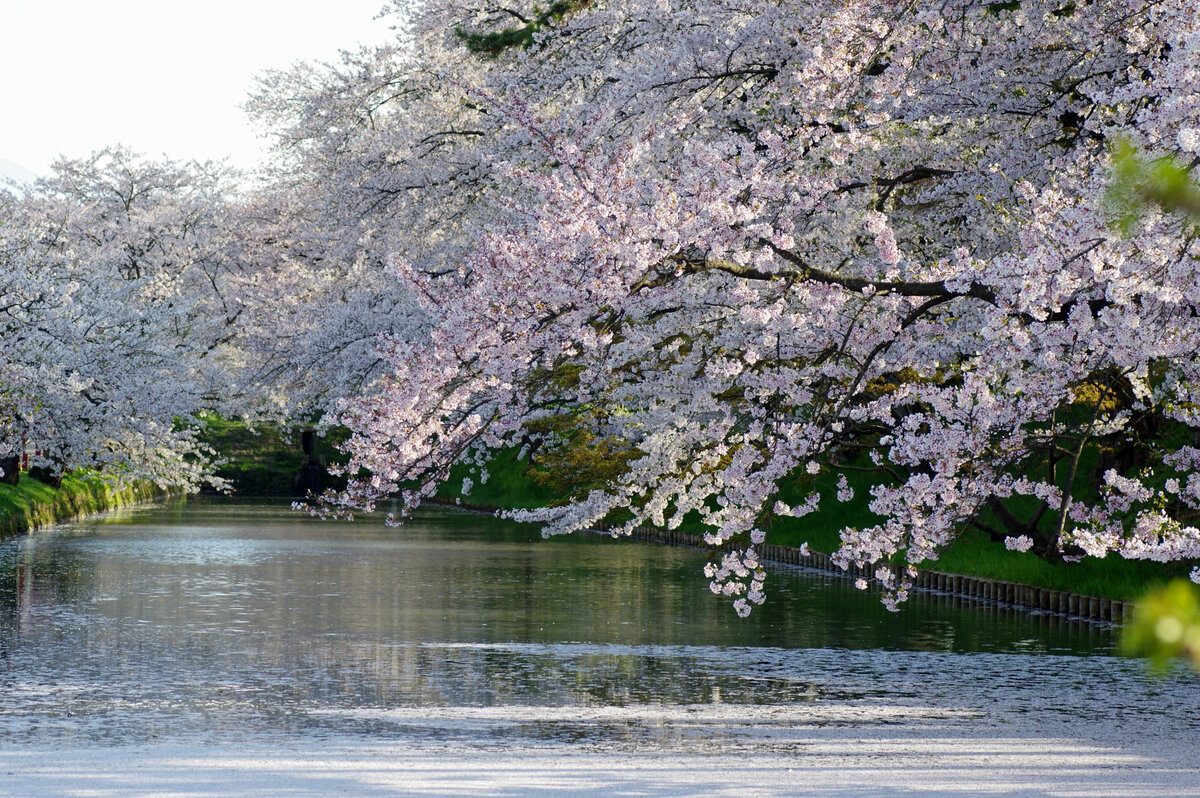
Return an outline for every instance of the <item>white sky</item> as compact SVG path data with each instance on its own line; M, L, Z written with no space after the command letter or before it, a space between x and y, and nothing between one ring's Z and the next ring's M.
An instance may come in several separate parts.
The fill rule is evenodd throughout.
M310 60L335 61L340 50L388 41L393 20L373 20L384 0L98 0L0 0L0 157L42 174L60 154L78 158L109 144L122 143L150 157L213 159L229 156L236 166L250 167L259 159L263 145L240 108L260 71Z

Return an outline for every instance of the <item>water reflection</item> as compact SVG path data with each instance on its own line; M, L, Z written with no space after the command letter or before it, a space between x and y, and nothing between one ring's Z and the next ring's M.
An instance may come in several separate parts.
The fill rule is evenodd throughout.
M837 576L780 569L770 578L771 601L746 620L736 619L724 600L705 593L701 552L589 536L541 540L533 529L484 517L434 509L399 532L368 520L349 525L315 522L273 504L175 505L129 511L101 523L89 523L7 543L0 547L0 596L27 621L35 606L45 613L84 613L91 623L114 621L124 629L148 624L164 639L211 640L217 649L247 636L281 645L327 635L414 641L581 641L614 643L756 645L957 651L1104 652L1112 647L1111 630L1097 625L982 606L973 600L918 594L900 614L886 613L874 596L857 591Z
M0 741L102 743L179 739L232 740L333 732L420 736L429 739L496 738L682 741L709 722L686 722L688 707L726 705L763 724L782 706L793 723L811 705L852 704L860 724L877 702L911 704L944 721L1000 701L1020 701L1057 718L1091 713L1116 676L1142 684L1136 664L1110 658L1112 632L1101 626L1009 611L981 611L972 601L919 594L897 615L835 576L789 570L772 573L770 602L745 621L704 589L702 552L593 537L542 540L532 528L450 511L433 509L397 532L370 520L347 525L315 521L275 504L194 502L135 509L0 545ZM1132 698L1114 709L1127 717L1153 718L1155 702ZM1167 685L1177 703L1197 705L1195 690Z

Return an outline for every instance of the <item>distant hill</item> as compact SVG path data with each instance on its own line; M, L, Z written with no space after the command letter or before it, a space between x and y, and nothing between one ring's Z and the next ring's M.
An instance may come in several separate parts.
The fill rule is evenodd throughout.
M6 183L11 180L20 183L28 183L37 179L38 175L17 163L1 158L0 159L0 182Z

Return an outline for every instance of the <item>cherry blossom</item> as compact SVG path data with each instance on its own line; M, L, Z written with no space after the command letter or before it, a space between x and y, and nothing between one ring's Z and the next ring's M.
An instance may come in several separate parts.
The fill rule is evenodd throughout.
M511 514L556 535L619 516L618 535L646 522L672 528L694 513L726 552L710 566L712 584L744 613L762 590L746 560L768 533L771 514L803 516L820 509L818 492L793 509L777 499L779 481L872 468L874 527L844 529L837 562L873 566L890 602L904 599L914 565L934 559L970 525L1048 557L1108 553L1163 560L1200 557L1200 533L1185 521L1198 506L1194 456L1173 442L1197 427L1200 278L1192 225L1184 215L1153 209L1127 232L1115 225L1107 194L1111 146L1118 136L1158 158L1190 158L1200 103L1200 14L1190 2L957 2L933 9L893 2L742 3L626 1L578 4L529 26L529 45L474 53L467 45L538 17L532 7L433 2L414 7L400 47L356 55L342 67L307 79L284 136L342 192L327 201L387 209L377 218L395 296L411 296L423 324L378 340L382 379L341 404L338 419L352 430L350 471L372 475L327 501L326 510L369 508L381 497L400 491L408 513L459 462L484 463L489 449L508 444L554 445L532 431L539 420L565 413L629 442L639 453L622 476L561 506ZM264 95L286 104L280 76Z
M1200 240L1186 208L1149 206L1132 216L1113 190L1114 151L1131 148L1186 175L1197 163L1200 97L1200 11L1188 0L1021 0L920 6L891 0L769 3L758 0L631 0L494 3L395 2L396 41L265 76L247 108L276 139L275 159L250 186L212 165L145 162L118 148L58 166L55 176L0 207L0 301L7 347L0 368L3 451L34 438L55 467L92 465L193 486L206 475L205 456L191 431L204 410L346 425L349 489L326 496L317 513L348 516L400 495L399 523L461 463L472 469L463 489L486 482L490 452L509 445L527 452L562 446L564 427L623 442L628 465L614 477L551 507L509 513L557 535L614 521L613 534L701 521L716 552L705 575L742 616L767 599L760 555L779 517L806 523L823 511L822 496L867 503L877 522L844 529L833 561L871 574L890 607L906 598L917 567L934 561L970 527L1011 548L1050 558L1116 555L1157 561L1200 560Z
M57 472L84 467L100 469L111 479L147 478L164 486L191 487L214 480L207 466L209 454L195 437L201 411L220 407L232 392L238 357L227 340L240 307L230 279L238 272L224 201L234 178L218 165L148 161L115 146L81 160L56 162L52 175L29 186L20 197L10 197L0 216L1 261L0 298L5 345L0 370L0 454L27 447L35 452L31 463Z

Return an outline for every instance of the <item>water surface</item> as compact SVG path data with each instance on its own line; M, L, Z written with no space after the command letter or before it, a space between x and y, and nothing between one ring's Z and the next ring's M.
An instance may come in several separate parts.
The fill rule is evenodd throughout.
M0 543L0 746L125 745L151 742L252 743L343 738L493 746L564 744L589 748L738 746L776 727L839 723L881 728L899 722L962 725L1002 713L1035 713L1048 731L1082 722L1109 723L1119 734L1196 734L1200 692L1188 677L1159 682L1145 678L1139 663L1112 657L1113 633L1107 626L990 607L974 601L919 592L897 615L838 576L780 566L770 573L768 603L743 620L705 587L702 552L588 535L543 541L534 528L451 510L429 509L398 531L370 518L350 524L313 520L278 502L187 501L131 509Z

